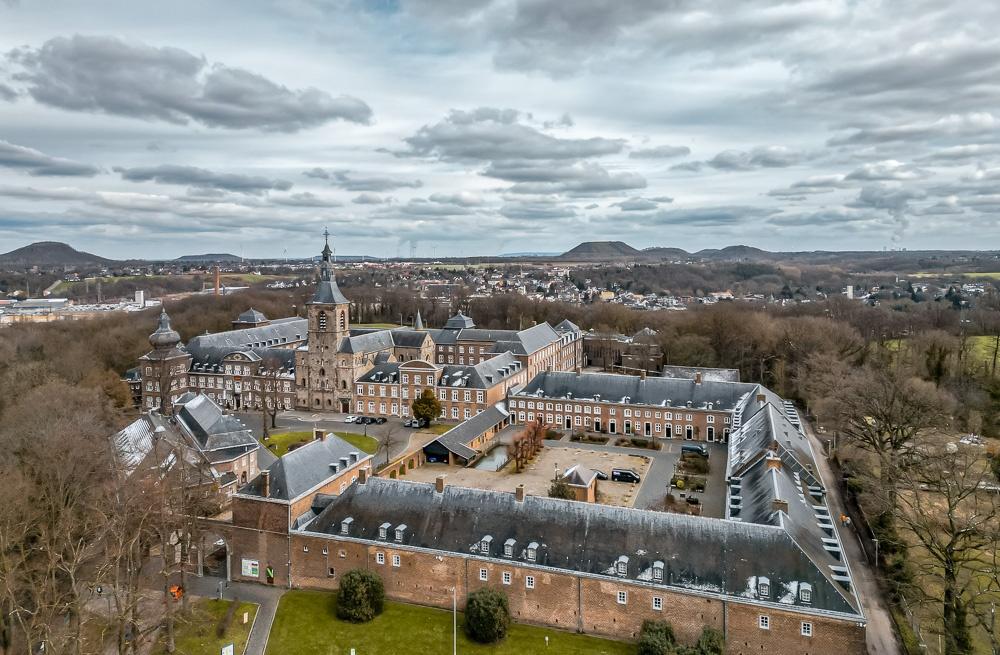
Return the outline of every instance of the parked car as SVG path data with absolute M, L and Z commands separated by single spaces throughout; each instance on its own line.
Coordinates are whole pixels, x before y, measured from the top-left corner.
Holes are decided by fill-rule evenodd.
M 387 419 L 384 417 L 376 417 L 375 419 L 375 423 L 378 424 L 382 424 L 386 423 Z
M 419 427 L 419 423 L 418 419 L 413 418 L 409 418 L 403 421 L 403 427 L 410 427 L 414 428 Z
M 700 455 L 707 458 L 709 455 L 708 448 L 703 444 L 688 443 L 681 446 L 681 455 L 690 453 Z
M 611 480 L 614 481 L 630 483 L 639 483 L 642 479 L 634 469 L 622 469 L 614 468 L 611 473 Z
M 595 470 L 596 478 L 599 480 L 608 480 L 608 475 L 604 472 L 600 470 Z
M 354 415 L 349 415 L 344 418 L 344 422 L 347 423 L 354 423 L 357 421 L 358 417 Z

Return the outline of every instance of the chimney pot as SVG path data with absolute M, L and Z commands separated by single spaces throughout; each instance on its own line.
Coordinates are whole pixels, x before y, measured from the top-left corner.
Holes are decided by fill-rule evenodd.
M 441 475 L 436 478 L 435 483 L 435 491 L 438 493 L 443 493 L 446 485 L 445 483 L 446 477 L 445 475 Z
M 270 474 L 269 470 L 265 470 L 261 472 L 262 484 L 262 496 L 266 498 L 269 497 L 270 491 Z
M 702 382 L 702 373 L 699 371 L 695 373 L 695 384 L 699 384 L 699 386 Z
M 784 500 L 780 499 L 774 499 L 772 502 L 772 509 L 775 511 L 781 511 L 788 512 L 788 502 Z
M 324 437 L 323 429 L 318 428 L 313 428 L 313 439 L 316 440 L 322 441 Z
M 762 405 L 766 403 L 766 396 L 763 394 L 757 394 L 756 399 L 758 403 L 762 404 Z
M 517 502 L 524 502 L 525 498 L 525 488 L 523 484 L 519 484 L 516 488 L 515 493 L 515 498 Z
M 362 485 L 366 484 L 368 476 L 368 468 L 363 468 L 359 470 L 358 483 Z
M 640 379 L 645 382 L 647 375 L 647 371 L 643 368 L 640 373 Z
M 349 458 L 347 457 L 341 457 L 339 461 L 340 461 L 341 466 L 343 469 L 347 469 L 349 464 Z
M 359 453 L 353 450 L 350 454 L 350 460 L 352 464 L 358 462 L 359 460 Z

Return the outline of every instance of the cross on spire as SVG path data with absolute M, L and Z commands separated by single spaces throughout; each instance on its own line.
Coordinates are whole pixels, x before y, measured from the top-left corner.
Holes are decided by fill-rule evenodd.
M 331 257 L 332 251 L 329 245 L 329 233 L 328 229 L 324 228 L 324 232 L 325 244 L 324 248 L 322 252 L 322 258 L 324 262 L 331 262 Z

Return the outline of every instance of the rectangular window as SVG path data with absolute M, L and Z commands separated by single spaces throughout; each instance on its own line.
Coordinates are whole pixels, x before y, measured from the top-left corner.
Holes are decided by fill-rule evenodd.
M 479 571 L 479 580 L 482 581 L 487 581 L 488 577 L 488 570 L 485 568 L 480 568 Z
M 627 604 L 627 591 L 617 591 L 617 603 L 623 605 Z
M 769 616 L 765 615 L 759 615 L 758 622 L 759 628 L 765 630 L 769 630 Z
M 654 596 L 652 600 L 652 608 L 657 611 L 662 610 L 662 598 L 658 596 Z
M 328 572 L 328 577 L 334 577 L 335 575 L 335 568 L 333 567 L 329 567 Z
M 535 584 L 535 580 L 534 576 L 528 575 L 525 579 L 525 584 L 527 589 L 534 589 Z
M 811 622 L 802 622 L 800 631 L 802 636 L 809 637 L 813 636 L 813 627 Z
M 511 583 L 511 573 L 508 571 L 504 571 L 502 575 L 502 581 L 504 585 L 510 585 Z
M 377 563 L 381 565 L 385 563 L 385 556 L 383 552 L 377 552 L 376 555 L 376 559 Z
M 396 554 L 395 553 L 392 557 L 392 566 L 398 569 L 401 565 L 401 560 L 400 555 Z

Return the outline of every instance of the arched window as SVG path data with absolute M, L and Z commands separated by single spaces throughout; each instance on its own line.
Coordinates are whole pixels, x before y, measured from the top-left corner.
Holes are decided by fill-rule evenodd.
M 247 481 L 247 475 L 246 471 L 243 471 L 241 477 L 241 483 L 246 485 Z
M 342 331 L 346 330 L 346 314 L 344 310 L 339 311 L 339 329 Z
M 342 384 L 341 388 L 344 390 L 348 389 L 347 388 L 347 384 L 346 380 L 342 380 L 341 383 Z
M 320 368 L 319 375 L 322 376 L 320 377 L 325 376 L 325 370 L 324 368 Z
M 318 326 L 319 331 L 325 331 L 327 328 L 327 317 L 326 312 L 320 311 L 317 318 Z

